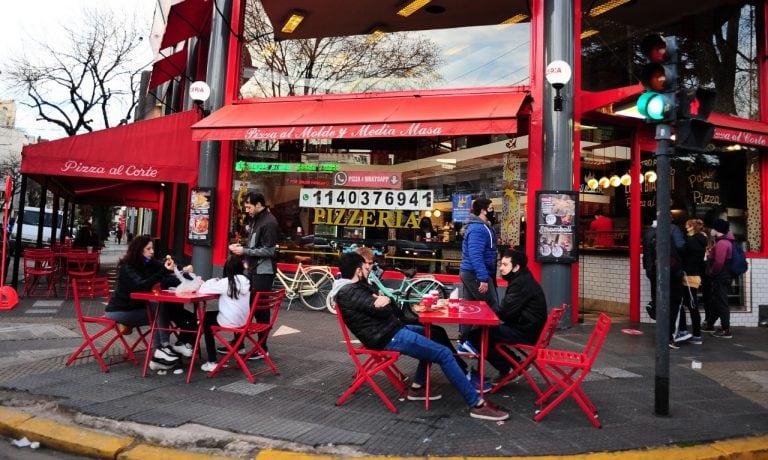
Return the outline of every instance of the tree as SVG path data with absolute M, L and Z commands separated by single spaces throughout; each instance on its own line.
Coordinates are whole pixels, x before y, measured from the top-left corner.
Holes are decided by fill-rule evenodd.
M 62 27 L 64 39 L 54 42 L 36 42 L 37 50 L 18 55 L 11 60 L 3 75 L 10 85 L 20 93 L 19 103 L 35 109 L 40 120 L 53 124 L 63 129 L 68 136 L 127 123 L 137 103 L 141 69 L 138 65 L 140 34 L 135 19 L 119 19 L 112 11 L 87 9 L 83 11 L 83 20 L 81 24 Z
M 286 40 L 277 42 L 273 40 L 273 30 L 259 2 L 249 2 L 245 20 L 245 38 L 251 57 L 251 63 L 244 63 L 255 68 L 254 75 L 242 89 L 243 97 L 267 97 L 391 90 L 428 87 L 442 78 L 436 71 L 440 63 L 439 47 L 434 42 L 414 33 L 400 33 L 360 36 Z

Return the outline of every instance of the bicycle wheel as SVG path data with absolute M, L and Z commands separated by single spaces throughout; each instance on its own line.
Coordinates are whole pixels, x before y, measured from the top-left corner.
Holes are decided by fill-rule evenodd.
M 405 302 L 415 303 L 432 290 L 436 290 L 438 293 L 438 298 L 447 298 L 446 289 L 444 285 L 435 279 L 427 278 L 414 280 L 406 289 L 404 295 Z
M 300 288 L 300 296 L 301 300 L 307 308 L 314 310 L 322 310 L 327 308 L 327 297 L 331 290 L 334 279 L 332 275 L 326 270 L 319 268 L 309 268 L 306 274 L 311 281 L 312 285 L 305 281 Z
M 332 301 L 330 296 L 326 296 L 326 309 L 332 314 L 336 315 L 336 306 L 334 302 Z

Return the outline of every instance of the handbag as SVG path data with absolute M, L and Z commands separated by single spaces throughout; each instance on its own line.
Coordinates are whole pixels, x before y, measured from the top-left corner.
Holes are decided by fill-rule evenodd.
M 685 286 L 696 289 L 701 285 L 701 277 L 696 275 L 691 275 L 693 276 L 684 276 L 682 279 L 682 284 Z

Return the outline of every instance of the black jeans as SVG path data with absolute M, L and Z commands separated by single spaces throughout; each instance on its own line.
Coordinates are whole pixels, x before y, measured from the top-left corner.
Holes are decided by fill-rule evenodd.
M 730 330 L 730 310 L 728 304 L 728 294 L 732 281 L 730 278 L 726 279 L 721 279 L 717 278 L 711 280 L 711 292 L 710 301 L 712 304 L 712 312 L 713 314 L 711 323 L 707 323 L 713 325 L 719 317 L 720 320 L 721 328 L 725 330 Z
M 274 274 L 257 274 L 251 276 L 251 290 L 250 301 L 252 305 L 256 292 L 269 292 L 273 290 Z M 253 315 L 257 323 L 267 324 L 270 322 L 272 311 L 270 310 L 259 310 Z M 266 353 L 268 351 L 267 342 L 267 337 L 263 337 L 263 348 Z M 262 333 L 268 335 L 270 331 Z M 262 339 L 261 334 L 259 334 L 259 340 Z
M 486 360 L 503 375 L 510 372 L 511 366 L 503 356 L 496 350 L 495 345 L 501 342 L 520 344 L 535 344 L 538 338 L 532 339 L 514 328 L 505 324 L 498 326 L 489 328 L 488 343 L 486 356 Z M 481 329 L 473 329 L 469 334 L 469 339 L 473 346 L 479 351 L 480 349 Z

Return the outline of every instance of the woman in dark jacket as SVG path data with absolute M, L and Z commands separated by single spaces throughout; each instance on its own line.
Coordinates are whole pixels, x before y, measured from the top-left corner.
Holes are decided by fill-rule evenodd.
M 118 274 L 117 285 L 104 314 L 107 318 L 117 321 L 124 332 L 129 332 L 132 327 L 148 325 L 150 320 L 147 314 L 147 304 L 143 301 L 132 300 L 129 295 L 134 292 L 149 291 L 157 284 L 162 282 L 169 286 L 180 283 L 174 276 L 175 262 L 169 257 L 163 263 L 154 258 L 154 248 L 152 239 L 145 234 L 134 238 L 129 245 L 126 253 L 118 263 Z M 154 351 L 150 366 L 152 370 L 170 369 L 180 363 L 179 353 L 174 349 L 185 348 L 181 353 L 186 355 L 187 344 L 191 337 L 183 334 L 176 346 L 170 347 L 168 331 L 159 331 L 154 335 L 152 347 Z M 168 323 L 167 315 L 170 311 L 176 324 L 185 328 L 189 327 L 189 316 L 182 313 L 183 308 L 170 308 L 159 309 L 158 325 L 165 327 Z M 152 314 L 158 314 L 157 303 L 149 303 Z M 192 347 L 189 347 L 189 356 L 191 356 Z
M 675 338 L 676 342 L 690 339 L 690 343 L 701 344 L 701 319 L 697 303 L 698 290 L 705 273 L 706 267 L 704 257 L 708 240 L 704 230 L 702 219 L 689 219 L 685 225 L 686 231 L 685 246 L 680 252 L 684 275 L 683 279 L 684 293 L 682 299 L 682 305 L 686 307 L 690 314 L 693 328 L 692 337 L 687 331 L 685 309 L 680 308 L 679 331 Z

